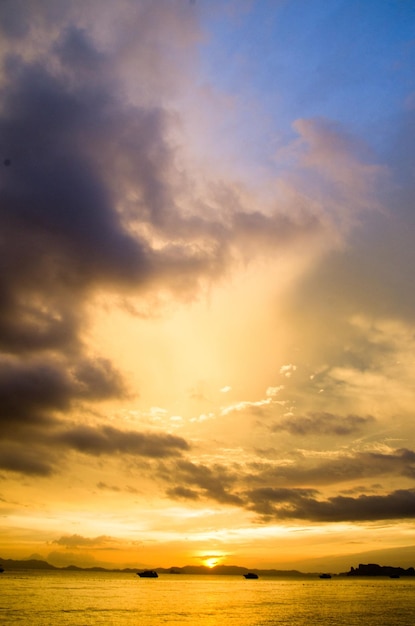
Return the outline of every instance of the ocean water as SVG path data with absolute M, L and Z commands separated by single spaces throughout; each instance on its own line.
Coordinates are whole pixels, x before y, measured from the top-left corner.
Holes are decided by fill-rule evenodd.
M 176 626 L 185 624 L 195 626 L 272 626 L 276 625 L 303 626 L 325 625 L 336 626 L 415 626 L 415 578 L 386 579 L 367 579 L 333 578 L 329 580 L 264 578 L 249 580 L 235 576 L 208 576 L 162 575 L 157 579 L 141 579 L 135 574 L 74 572 L 58 571 L 46 572 L 28 572 L 5 572 L 0 575 L 0 623 L 8 625 L 47 626 L 89 626 L 101 624 L 108 626 L 154 626 L 165 625 Z

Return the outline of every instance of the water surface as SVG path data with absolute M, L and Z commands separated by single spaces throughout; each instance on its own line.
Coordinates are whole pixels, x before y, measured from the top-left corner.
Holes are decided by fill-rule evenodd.
M 336 626 L 415 626 L 415 578 L 389 579 L 385 578 L 367 579 L 334 578 L 330 580 L 265 578 L 249 580 L 236 576 L 210 576 L 162 575 L 157 579 L 141 579 L 133 574 L 53 571 L 49 572 L 23 572 L 6 572 L 0 575 L 0 623 L 34 626 L 89 626 L 100 624 L 119 626 L 157 626 L 166 624 L 173 626 L 186 624 L 194 626 L 272 626 L 276 625 L 303 626 L 325 625 Z

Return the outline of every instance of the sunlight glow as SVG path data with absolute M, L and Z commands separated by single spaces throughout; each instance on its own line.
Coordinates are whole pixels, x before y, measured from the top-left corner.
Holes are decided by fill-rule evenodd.
M 203 565 L 209 568 L 213 568 L 217 565 L 221 564 L 228 554 L 220 551 L 209 551 L 200 553 L 198 557 Z

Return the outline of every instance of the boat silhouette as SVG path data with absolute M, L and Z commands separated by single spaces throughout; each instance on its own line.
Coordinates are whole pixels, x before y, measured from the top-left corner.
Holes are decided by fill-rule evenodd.
M 137 572 L 137 575 L 141 578 L 158 578 L 158 573 L 154 570 L 145 570 L 142 572 Z

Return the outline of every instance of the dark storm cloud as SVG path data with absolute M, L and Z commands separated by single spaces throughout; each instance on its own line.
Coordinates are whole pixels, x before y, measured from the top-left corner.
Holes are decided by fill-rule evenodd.
M 245 493 L 248 500 L 247 508 L 256 512 L 267 521 L 271 519 L 299 519 L 317 522 L 370 521 L 405 518 L 415 518 L 415 490 L 397 490 L 391 493 L 383 495 L 361 495 L 355 498 L 342 496 L 331 497 L 326 500 L 318 500 L 314 490 L 262 488 Z
M 305 501 L 312 499 L 318 492 L 312 489 L 293 489 L 279 488 L 263 487 L 258 489 L 252 490 L 245 493 L 247 509 L 253 510 L 265 518 L 280 516 L 283 517 L 287 515 L 287 511 L 295 510 Z
M 68 369 L 66 362 L 56 359 L 35 357 L 24 361 L 11 356 L 0 358 L 0 431 L 4 437 L 17 440 L 27 435 L 27 427 L 43 429 L 57 421 L 56 414 L 70 408 L 71 404 L 77 400 L 101 400 L 124 393 L 124 387 L 120 376 L 108 360 L 102 359 L 90 360 L 83 358 L 73 363 L 72 368 Z
M 166 494 L 174 499 L 195 500 L 199 500 L 200 496 L 199 492 L 193 489 L 190 489 L 186 487 L 178 486 L 171 489 L 167 490 Z
M 224 272 L 236 249 L 241 253 L 281 245 L 322 226 L 310 212 L 294 219 L 278 213 L 268 216 L 248 210 L 241 197 L 226 190 L 217 193 L 209 219 L 181 209 L 177 199 L 185 190 L 168 137 L 175 123 L 173 114 L 157 106 L 131 104 L 125 98 L 111 59 L 97 49 L 84 30 L 71 26 L 64 28 L 49 52 L 50 62 L 26 61 L 14 55 L 5 60 L 5 75 L 0 94 L 0 144 L 11 166 L 0 171 L 0 225 L 3 236 L 0 249 L 1 273 L 0 345 L 11 350 L 60 348 L 75 343 L 82 320 L 73 310 L 76 297 L 78 313 L 91 290 L 98 287 L 138 289 L 150 285 L 169 287 L 177 293 L 196 288 L 203 277 L 215 277 Z M 163 245 L 152 249 L 148 232 L 162 238 Z M 201 212 L 207 201 L 193 199 L 194 208 Z M 226 217 L 219 217 L 224 198 L 227 203 Z M 262 244 L 251 248 L 252 239 Z
M 415 510 L 411 509 L 415 500 L 415 490 L 404 489 L 388 494 L 373 494 L 373 484 L 370 488 L 359 487 L 357 497 L 342 494 L 324 500 L 316 486 L 331 485 L 335 490 L 344 481 L 394 475 L 412 478 L 415 474 L 415 452 L 401 448 L 390 454 L 370 453 L 360 453 L 330 461 L 320 462 L 311 467 L 306 459 L 297 458 L 295 466 L 291 465 L 279 467 L 265 464 L 241 464 L 230 469 L 218 465 L 210 467 L 182 460 L 160 469 L 159 476 L 172 485 L 166 493 L 174 499 L 199 501 L 205 499 L 254 511 L 267 523 L 277 519 L 295 518 L 312 521 L 358 521 L 407 517 L 415 517 Z M 380 484 L 376 486 L 377 491 L 381 490 Z
M 0 147 L 12 165 L 0 171 L 0 225 L 3 236 L 0 245 L 1 278 L 0 283 L 0 347 L 15 351 L 73 347 L 83 326 L 82 307 L 92 290 L 101 287 L 118 290 L 127 288 L 137 290 L 150 283 L 169 285 L 176 291 L 197 283 L 199 276 L 220 272 L 218 227 L 213 227 L 215 243 L 211 251 L 192 239 L 209 236 L 209 223 L 203 220 L 181 220 L 174 199 L 174 155 L 166 138 L 170 130 L 171 116 L 161 107 L 133 105 L 125 98 L 112 60 L 99 51 L 83 29 L 64 26 L 49 51 L 48 62 L 9 56 L 4 63 L 5 73 L 0 92 Z M 164 249 L 153 250 L 147 239 L 137 233 L 144 225 L 166 238 Z M 175 233 L 181 237 L 180 241 L 168 241 Z
M 147 144 L 145 135 L 150 122 L 153 133 L 157 134 L 157 122 L 153 125 L 146 114 L 137 114 L 138 119 L 117 121 L 119 110 L 113 97 L 99 86 L 73 85 L 62 77 L 53 76 L 41 66 L 10 62 L 10 89 L 3 88 L 0 124 L 0 140 L 5 152 L 13 157 L 12 166 L 2 171 L 0 195 L 2 230 L 8 236 L 3 239 L 3 257 L 7 263 L 3 276 L 4 292 L 12 297 L 24 289 L 46 298 L 54 286 L 58 293 L 82 294 L 82 288 L 101 282 L 122 281 L 139 281 L 146 263 L 141 242 L 127 233 L 114 206 L 115 199 L 106 180 L 106 149 L 110 159 L 114 157 L 112 133 L 135 132 L 141 139 L 141 145 Z M 16 305 L 16 298 L 10 303 Z
M 80 452 L 91 457 L 105 455 L 119 458 L 124 456 L 155 459 L 164 459 L 178 457 L 190 449 L 189 444 L 182 438 L 173 435 L 121 430 L 110 426 L 86 426 L 56 419 L 43 424 L 29 422 L 19 428 L 15 427 L 16 422 L 12 421 L 4 431 L 0 443 L 0 467 L 5 470 L 30 476 L 48 476 L 59 473 L 70 452 Z M 125 490 L 131 493 L 136 493 L 135 489 L 128 486 Z M 99 488 L 110 488 L 102 482 Z
M 36 437 L 31 438 L 30 433 L 26 433 L 26 442 L 17 443 L 6 439 L 0 441 L 0 467 L 4 470 L 28 476 L 45 477 L 50 476 L 54 474 L 59 463 L 58 455 L 56 451 L 51 451 L 47 445 L 40 445 Z
M 276 482 L 280 485 L 288 486 L 309 485 L 334 485 L 352 480 L 373 478 L 390 475 L 410 477 L 414 475 L 415 469 L 414 452 L 404 449 L 397 449 L 389 453 L 371 452 L 356 452 L 348 454 L 341 454 L 332 459 L 310 458 L 300 453 L 294 456 L 295 463 L 275 464 L 270 463 L 254 464 L 249 466 L 251 471 L 246 476 L 246 482 L 253 484 L 261 484 L 272 485 Z
M 91 427 L 79 425 L 66 425 L 63 429 L 61 424 L 56 423 L 42 430 L 38 428 L 27 427 L 15 440 L 8 435 L 2 437 L 0 444 L 0 467 L 5 470 L 29 476 L 50 476 L 59 472 L 69 453 L 76 451 L 94 457 L 103 455 L 139 457 L 161 459 L 180 456 L 189 449 L 189 445 L 184 439 L 166 434 L 141 433 L 136 431 L 123 431 L 110 427 Z M 130 493 L 137 493 L 134 488 L 129 487 L 125 489 Z M 99 488 L 107 488 L 102 483 Z
M 97 72 L 101 72 L 105 70 L 105 63 L 108 59 L 104 53 L 97 50 L 87 33 L 84 29 L 70 25 L 65 29 L 60 37 L 53 47 L 53 50 L 62 63 L 64 68 L 68 68 L 72 70 L 76 69 L 78 78 L 87 76 L 88 80 L 93 80 Z
M 16 352 L 74 348 L 84 321 L 81 314 L 83 304 L 94 288 L 105 287 L 115 290 L 128 288 L 137 290 L 152 283 L 169 287 L 177 292 L 197 287 L 200 277 L 220 274 L 229 259 L 229 241 L 234 235 L 232 229 L 215 220 L 210 221 L 197 217 L 182 218 L 175 203 L 174 154 L 166 138 L 172 117 L 160 107 L 132 105 L 125 102 L 111 62 L 98 52 L 83 30 L 72 27 L 64 30 L 50 53 L 55 63 L 42 64 L 13 56 L 6 59 L 4 77 L 0 92 L 0 146 L 12 166 L 0 170 L 0 261 L 2 269 L 0 280 L 0 347 Z M 165 239 L 165 245 L 157 250 L 152 249 L 149 242 L 137 233 L 144 225 Z
M 368 416 L 364 417 L 356 415 L 351 415 L 343 416 L 325 412 L 312 413 L 302 416 L 294 416 L 284 419 L 273 427 L 273 431 L 285 430 L 294 435 L 336 435 L 340 436 L 353 434 L 358 432 L 375 421 L 372 416 Z
M 249 247 L 249 233 L 269 248 L 318 228 L 318 221 L 306 215 L 296 219 L 247 211 L 242 194 L 230 191 L 224 182 L 213 193 L 213 211 L 206 200 L 194 200 L 195 210 L 178 206 L 189 182 L 178 171 L 175 152 L 168 141 L 177 118 L 147 98 L 132 103 L 120 81 L 121 57 L 128 52 L 119 44 L 100 48 L 81 22 L 93 4 L 5 2 L 0 5 L 0 26 L 8 39 L 11 52 L 3 55 L 3 73 L 0 87 L 0 349 L 9 355 L 0 360 L 0 426 L 3 437 L 22 446 L 15 453 L 15 463 L 4 449 L 3 467 L 24 473 L 48 474 L 58 466 L 54 456 L 43 455 L 47 443 L 66 451 L 77 450 L 89 454 L 137 454 L 159 458 L 187 450 L 187 442 L 169 435 L 126 433 L 108 427 L 77 426 L 69 420 L 64 428 L 65 412 L 73 410 L 76 403 L 101 400 L 126 394 L 119 374 L 109 361 L 92 359 L 85 354 L 83 332 L 88 323 L 86 306 L 94 294 L 105 289 L 122 296 L 149 289 L 168 289 L 178 295 L 199 289 L 201 280 L 221 275 L 231 262 L 236 250 L 245 254 Z M 201 491 L 232 499 L 218 480 L 196 468 L 181 472 L 191 476 Z M 141 26 L 156 11 L 132 12 Z M 27 437 L 35 448 L 24 463 Z
M 4 37 L 12 39 L 20 39 L 26 35 L 30 29 L 30 25 L 24 0 L 3 0 L 0 12 L 0 31 Z
M 415 478 L 415 452 L 411 450 L 406 449 L 402 449 L 397 452 L 401 455 L 402 460 L 404 461 L 405 465 L 402 470 L 402 475 L 406 476 L 410 478 Z
M 238 495 L 232 492 L 232 488 L 234 487 L 237 477 L 230 469 L 223 466 L 216 465 L 212 467 L 200 464 L 195 464 L 189 461 L 181 460 L 175 464 L 174 468 L 170 468 L 161 473 L 165 479 L 178 484 L 167 491 L 168 495 L 175 498 L 195 500 L 201 498 L 208 498 L 223 504 L 242 505 L 242 500 Z
M 57 34 L 46 63 L 11 55 L 5 59 L 3 79 L 0 90 L 0 146 L 10 166 L 0 169 L 0 346 L 8 355 L 0 359 L 0 428 L 4 443 L 0 450 L 0 464 L 3 468 L 29 475 L 47 475 L 57 470 L 62 460 L 54 451 L 80 450 L 88 454 L 131 454 L 160 457 L 176 455 L 188 447 L 184 440 L 174 436 L 121 432 L 114 428 L 78 426 L 69 420 L 63 425 L 64 414 L 80 402 L 95 401 L 126 395 L 120 375 L 107 359 L 93 359 L 85 355 L 81 337 L 86 321 L 83 306 L 96 288 L 137 289 L 158 274 L 168 276 L 169 253 L 163 261 L 138 234 L 131 235 L 126 225 L 126 214 L 132 215 L 123 205 L 124 191 L 129 186 L 135 190 L 134 220 L 143 223 L 162 223 L 165 207 L 172 205 L 163 177 L 171 159 L 170 149 L 165 139 L 166 115 L 161 109 L 124 104 L 109 61 L 95 47 L 84 30 L 69 26 Z M 24 28 L 18 24 L 18 14 L 13 18 L 10 2 L 0 8 L 2 24 L 12 38 L 24 33 Z M 176 267 L 181 265 L 184 273 L 193 271 L 191 257 L 176 250 Z
M 189 449 L 188 443 L 182 438 L 167 434 L 142 433 L 135 431 L 124 431 L 108 426 L 91 427 L 82 425 L 75 425 L 51 436 L 51 441 L 56 445 L 73 450 L 96 456 L 104 454 L 125 454 L 156 458 L 176 456 Z
M 84 402 L 105 400 L 114 396 L 123 396 L 126 392 L 121 377 L 108 360 L 79 357 L 69 367 L 65 361 L 54 358 L 31 357 L 24 362 L 18 358 L 10 356 L 0 359 L 0 465 L 3 469 L 27 475 L 46 476 L 58 472 L 70 451 L 79 451 L 91 456 L 128 454 L 143 457 L 163 458 L 179 455 L 190 447 L 184 439 L 167 434 L 160 435 L 133 431 L 123 431 L 109 426 L 83 426 L 63 417 L 66 411 L 76 408 L 82 412 Z

